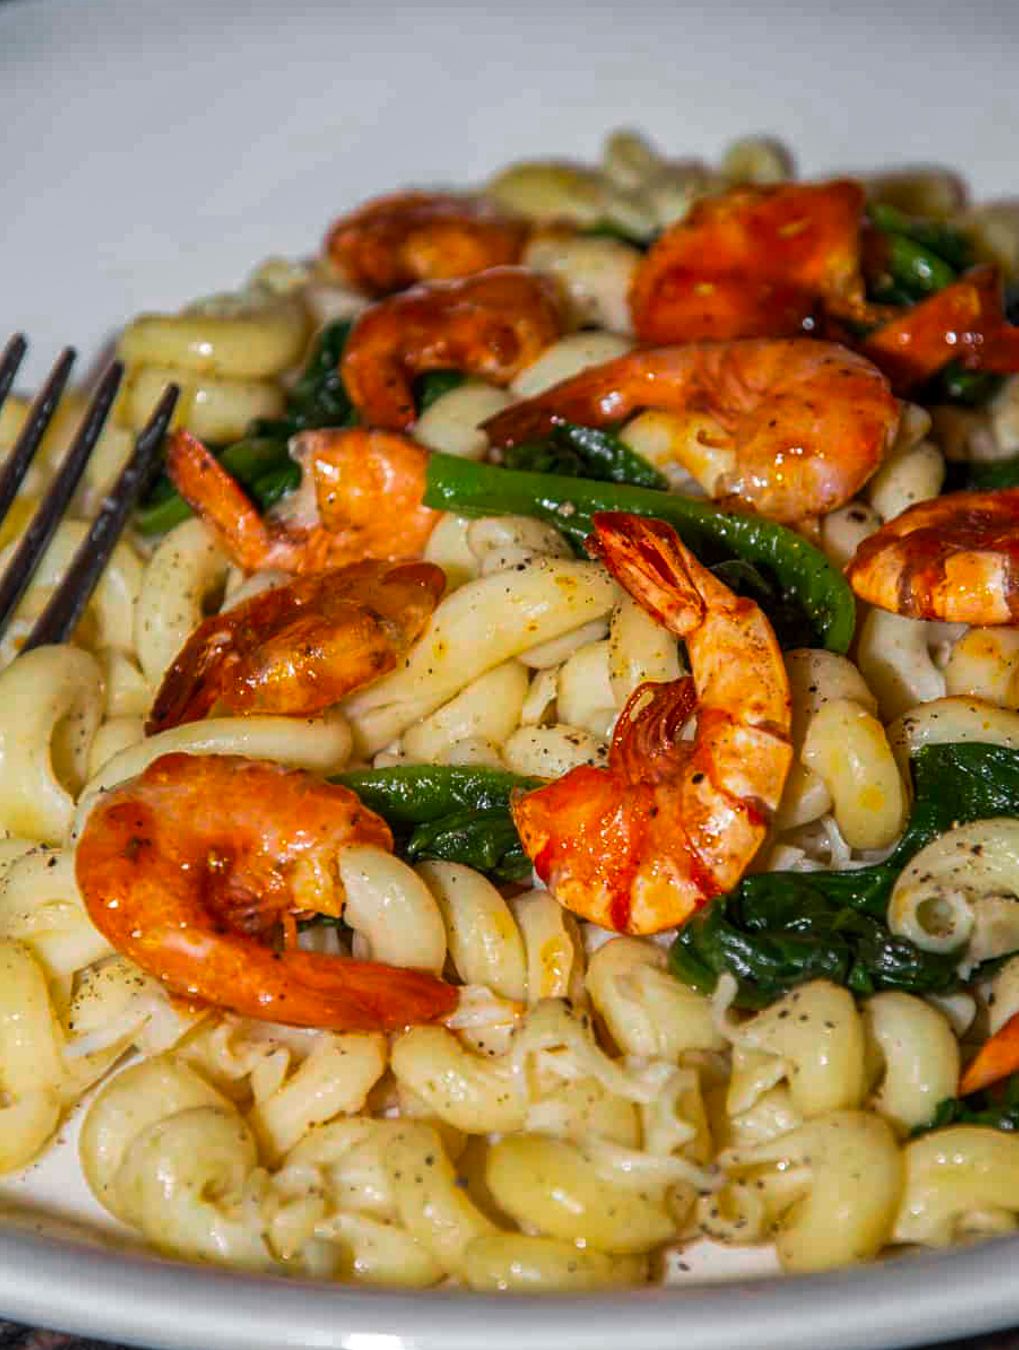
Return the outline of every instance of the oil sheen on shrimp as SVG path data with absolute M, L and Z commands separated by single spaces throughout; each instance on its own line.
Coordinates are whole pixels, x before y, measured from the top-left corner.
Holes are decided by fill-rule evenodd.
M 529 233 L 528 223 L 481 197 L 456 194 L 411 191 L 391 194 L 370 201 L 332 225 L 325 243 L 325 251 L 351 284 L 375 297 L 388 295 L 420 282 L 464 277 L 490 268 L 518 263 Z
M 846 180 L 817 184 L 788 183 L 772 187 L 741 187 L 697 201 L 687 217 L 664 232 L 636 270 L 629 298 L 636 336 L 650 344 L 715 339 L 792 336 L 811 323 L 822 305 L 850 312 L 864 299 L 860 265 L 860 227 L 865 195 L 859 184 Z
M 779 646 L 768 620 L 753 602 L 737 597 L 694 558 L 671 528 L 660 521 L 614 512 L 596 514 L 594 546 L 619 583 L 657 620 L 686 643 L 693 676 L 662 684 L 644 684 L 632 695 L 617 723 L 607 768 L 583 766 L 513 802 L 513 817 L 528 855 L 562 906 L 602 926 L 622 932 L 649 933 L 675 926 L 738 881 L 764 839 L 770 817 L 778 805 L 791 762 L 789 685 Z M 693 739 L 682 739 L 684 726 L 695 712 L 697 721 Z
M 246 571 L 274 568 L 293 573 L 318 572 L 366 559 L 400 561 L 419 557 L 440 514 L 422 505 L 428 452 L 410 440 L 397 434 L 355 428 L 302 432 L 290 442 L 290 454 L 302 466 L 302 486 L 287 500 L 288 514 L 262 517 L 240 486 L 198 439 L 183 431 L 171 437 L 167 453 L 167 470 L 179 492 L 215 535 L 223 550 Z
M 435 369 L 454 369 L 479 376 L 498 385 L 507 385 L 561 334 L 563 324 L 554 283 L 525 269 L 500 267 L 458 280 L 419 286 L 371 306 L 358 318 L 345 347 L 340 369 L 349 395 L 365 423 L 393 430 L 407 430 L 417 417 L 412 382 L 418 374 Z
M 670 447 L 677 463 L 693 475 L 715 500 L 729 500 L 781 522 L 792 523 L 826 514 L 850 500 L 878 467 L 896 433 L 900 411 L 886 378 L 866 359 L 836 344 L 802 338 L 686 344 L 632 352 L 583 372 L 535 397 L 510 407 L 488 421 L 484 427 L 494 447 L 541 438 L 559 420 L 594 426 L 612 425 L 642 409 L 663 410 L 682 420 Z
M 165 676 L 154 701 L 146 731 L 151 734 L 206 716 L 217 703 L 233 714 L 273 713 L 306 716 L 322 711 L 347 694 L 392 670 L 423 630 L 445 588 L 443 569 L 426 562 L 394 564 L 367 560 L 344 568 L 299 577 L 285 585 L 256 595 L 240 605 L 207 619 L 192 633 Z
M 458 999 L 454 988 L 424 972 L 297 950 L 295 914 L 341 914 L 344 900 L 337 864 L 337 852 L 356 843 L 392 848 L 388 826 L 347 789 L 272 763 L 228 757 L 169 754 L 153 762 L 140 777 L 104 795 L 87 818 L 76 852 L 76 876 L 92 922 L 114 947 L 175 992 L 252 1018 L 338 1030 L 394 1029 L 448 1015 Z
M 861 345 L 861 350 L 891 378 L 897 390 L 908 391 L 924 383 L 951 361 L 968 368 L 1005 374 L 1019 371 L 1019 329 L 1005 322 L 1001 281 L 995 267 L 980 267 L 878 328 Z
M 984 625 L 1019 624 L 1019 488 L 997 491 L 952 493 L 912 506 L 864 540 L 846 571 L 856 595 L 869 603 L 910 618 Z

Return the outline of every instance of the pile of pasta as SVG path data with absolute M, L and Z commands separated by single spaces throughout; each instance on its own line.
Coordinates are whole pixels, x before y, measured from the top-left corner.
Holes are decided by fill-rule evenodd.
M 443 972 L 464 989 L 452 1020 L 391 1035 L 302 1030 L 237 1017 L 179 999 L 112 949 L 90 923 L 74 880 L 74 840 L 99 796 L 168 752 L 243 755 L 330 775 L 353 765 L 475 764 L 554 779 L 577 765 L 605 763 L 615 718 L 640 683 L 679 677 L 678 643 L 552 526 L 526 517 L 441 518 L 424 554 L 448 579 L 428 634 L 403 665 L 318 717 L 215 716 L 146 737 L 143 724 L 164 671 L 200 620 L 275 581 L 238 572 L 195 517 L 151 543 L 132 536 L 120 542 L 73 643 L 17 655 L 18 642 L 81 542 L 86 520 L 167 377 L 184 382 L 184 424 L 214 441 L 240 435 L 253 417 L 276 417 L 314 325 L 365 304 L 326 265 L 272 262 L 239 295 L 131 324 L 122 340 L 129 385 L 81 496 L 81 518 L 64 521 L 5 641 L 0 692 L 0 1170 L 15 1171 L 36 1158 L 87 1094 L 79 1157 L 90 1188 L 110 1213 L 164 1252 L 233 1266 L 363 1283 L 423 1287 L 450 1281 L 481 1290 L 575 1290 L 660 1280 L 683 1245 L 704 1236 L 734 1246 L 773 1243 L 783 1270 L 806 1271 L 866 1260 L 891 1246 L 936 1245 L 1019 1227 L 1019 1137 L 974 1124 L 913 1134 L 958 1087 L 961 1041 L 998 1030 L 1019 1008 L 1019 952 L 1015 821 L 964 825 L 929 844 L 895 883 L 888 926 L 926 951 L 964 950 L 967 970 L 999 957 L 994 973 L 947 997 L 888 992 L 861 998 L 827 980 L 809 980 L 758 1011 L 737 1011 L 728 975 L 709 998 L 673 977 L 662 940 L 617 936 L 578 921 L 539 886 L 508 894 L 460 862 L 408 863 L 373 846 L 348 849 L 340 859 L 346 926 L 311 927 L 301 939 L 310 948 Z M 1019 750 L 1019 630 L 916 622 L 873 609 L 863 615 L 853 658 L 806 647 L 785 653 L 793 698 L 794 768 L 758 870 L 848 870 L 887 855 L 907 821 L 907 757 L 923 744 L 978 741 Z M 586 326 L 554 342 L 506 391 L 474 378 L 436 399 L 414 429 L 423 445 L 476 459 L 485 454 L 484 417 L 631 347 L 625 299 L 637 252 L 618 237 L 536 242 L 526 263 L 563 283 Z M 775 181 L 789 172 L 784 153 L 764 141 L 740 143 L 716 169 L 664 161 L 639 140 L 615 136 L 599 169 L 517 165 L 494 180 L 492 195 L 519 211 L 656 229 L 720 181 Z M 840 565 L 878 525 L 941 490 L 946 458 L 1001 458 L 1019 451 L 1019 377 L 1012 377 L 984 409 L 908 409 L 894 450 L 859 498 L 823 520 L 821 546 Z M 661 463 L 661 419 L 647 412 L 624 430 L 628 444 Z M 27 486 L 25 513 L 45 483 L 45 466 Z M 58 425 L 47 453 L 57 459 L 67 430 Z

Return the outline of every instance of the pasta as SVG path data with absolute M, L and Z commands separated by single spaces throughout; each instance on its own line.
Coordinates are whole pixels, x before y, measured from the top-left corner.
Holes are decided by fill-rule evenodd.
M 960 203 L 955 178 L 936 172 L 797 184 L 786 149 L 765 137 L 741 137 L 711 163 L 667 156 L 635 132 L 617 131 L 595 165 L 544 159 L 507 166 L 474 194 L 395 194 L 340 219 L 317 260 L 268 259 L 237 291 L 129 322 L 118 339 L 126 385 L 68 518 L 60 524 L 0 644 L 0 1173 L 18 1173 L 46 1152 L 81 1102 L 80 1168 L 95 1198 L 142 1242 L 176 1257 L 261 1272 L 373 1286 L 572 1293 L 661 1282 L 692 1241 L 772 1247 L 783 1271 L 830 1270 L 906 1246 L 936 1246 L 1019 1228 L 1019 882 L 1019 615 L 1010 550 L 1019 507 L 989 483 L 1019 483 L 1019 347 L 993 273 L 967 270 L 978 259 L 1017 272 L 1015 213 Z M 21 650 L 167 380 L 183 389 L 164 464 L 67 644 Z M 11 560 L 85 404 L 75 390 L 0 530 L 0 573 Z M 955 330 L 927 343 L 949 286 L 987 328 L 949 365 Z M 30 405 L 15 398 L 0 413 L 0 448 L 12 445 Z

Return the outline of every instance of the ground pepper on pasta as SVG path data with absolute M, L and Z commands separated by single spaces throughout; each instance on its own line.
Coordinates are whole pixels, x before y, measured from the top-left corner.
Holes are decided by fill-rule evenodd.
M 81 1171 L 101 1206 L 159 1251 L 229 1267 L 370 1285 L 559 1293 L 667 1282 L 701 1241 L 768 1248 L 782 1271 L 828 1270 L 908 1247 L 941 1246 L 1019 1227 L 1019 632 L 1012 558 L 1019 466 L 1018 213 L 1004 203 L 966 204 L 948 170 L 797 182 L 790 154 L 767 138 L 745 137 L 708 164 L 615 131 L 596 165 L 544 158 L 509 166 L 462 192 L 413 190 L 347 206 L 311 259 L 265 261 L 239 289 L 128 322 L 118 341 L 128 378 L 71 516 L 60 525 L 0 649 L 0 1171 L 14 1174 L 43 1156 L 78 1109 Z M 19 651 L 166 380 L 182 386 L 181 414 L 163 466 L 68 645 Z M 0 532 L 0 570 L 10 559 L 85 406 L 75 391 Z M 0 415 L 0 451 L 12 445 L 29 404 L 15 397 Z

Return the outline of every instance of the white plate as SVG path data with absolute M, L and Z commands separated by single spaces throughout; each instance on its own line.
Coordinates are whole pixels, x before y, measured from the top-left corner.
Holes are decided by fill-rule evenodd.
M 625 5 L 518 0 L 493 14 L 484 3 L 375 4 L 248 0 L 0 0 L 0 180 L 4 184 L 0 333 L 22 327 L 34 338 L 31 378 L 38 378 L 65 341 L 94 356 L 124 316 L 234 284 L 266 254 L 312 251 L 333 214 L 374 192 L 403 184 L 477 179 L 519 154 L 594 154 L 606 127 L 640 124 L 674 152 L 715 156 L 727 139 L 754 129 L 776 134 L 794 146 L 804 171 L 943 161 L 966 173 L 977 195 L 1006 194 L 1015 188 L 1014 128 L 1019 124 L 1019 8 L 1013 3 L 740 4 L 718 0 L 707 10 L 663 0 L 631 0 Z M 460 1293 L 391 1294 L 252 1278 L 171 1263 L 102 1243 L 112 1232 L 77 1174 L 72 1129 L 40 1166 L 0 1189 L 0 1312 L 26 1320 L 153 1345 L 228 1350 L 277 1350 L 291 1346 L 413 1350 L 588 1350 L 625 1342 L 628 1349 L 751 1350 L 883 1350 L 1019 1322 L 1018 1239 L 806 1279 L 762 1277 L 768 1257 L 696 1250 L 680 1288 L 575 1300 L 490 1300 Z

